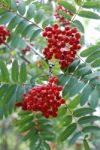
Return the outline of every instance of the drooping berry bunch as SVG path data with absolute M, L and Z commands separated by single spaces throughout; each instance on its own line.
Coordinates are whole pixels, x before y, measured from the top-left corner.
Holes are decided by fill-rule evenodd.
M 80 42 L 80 34 L 77 29 L 78 28 L 72 28 L 69 26 L 65 26 L 64 29 L 62 29 L 57 25 L 59 24 L 55 24 L 51 27 L 46 27 L 43 32 L 43 36 L 46 37 L 47 41 L 47 46 L 44 48 L 43 53 L 48 60 L 52 59 L 53 56 L 55 56 L 55 58 L 59 60 L 59 63 L 61 67 L 61 69 L 64 69 L 69 66 L 69 65 L 74 59 L 77 52 L 81 47 Z
M 5 43 L 7 37 L 10 36 L 10 32 L 4 25 L 0 25 L 0 45 Z
M 26 48 L 22 50 L 22 54 L 24 54 L 24 55 L 32 49 L 28 46 Z
M 18 107 L 22 107 L 23 110 L 38 111 L 42 112 L 42 115 L 46 117 L 47 119 L 49 116 L 56 117 L 57 115 L 58 107 L 66 102 L 65 101 L 60 95 L 61 90 L 62 92 L 62 86 L 58 86 L 57 84 L 58 82 L 58 78 L 54 76 L 52 76 L 49 80 L 47 84 L 46 85 L 42 85 L 36 86 L 29 90 L 28 93 L 29 94 L 24 95 L 23 100 L 24 101 L 20 103 L 16 103 L 17 108 Z
M 60 22 L 64 25 L 69 25 L 69 21 L 64 18 L 61 14 L 58 13 L 61 11 L 62 11 L 67 14 L 71 16 L 75 15 L 70 11 L 66 9 L 61 5 L 58 5 L 55 10 L 55 14 L 54 15 L 59 21 Z

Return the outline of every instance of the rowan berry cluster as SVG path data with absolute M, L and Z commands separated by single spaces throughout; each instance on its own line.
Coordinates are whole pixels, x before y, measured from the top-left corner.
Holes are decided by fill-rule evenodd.
M 5 43 L 7 37 L 10 36 L 10 31 L 8 30 L 7 29 L 4 25 L 0 25 L 0 45 Z
M 69 66 L 69 65 L 74 59 L 77 52 L 81 47 L 80 42 L 80 34 L 77 29 L 78 28 L 72 28 L 69 26 L 65 26 L 64 29 L 62 29 L 57 25 L 59 24 L 55 24 L 51 27 L 46 27 L 43 32 L 43 37 L 46 37 L 47 41 L 47 46 L 44 48 L 43 53 L 48 60 L 52 59 L 53 56 L 55 56 L 55 58 L 59 60 L 59 64 L 60 64 L 62 70 Z
M 58 116 L 57 115 L 57 113 L 59 106 L 65 103 L 65 101 L 60 95 L 61 90 L 62 92 L 62 86 L 58 86 L 57 84 L 58 82 L 58 78 L 54 76 L 52 76 L 49 80 L 47 84 L 46 85 L 42 85 L 36 86 L 29 90 L 28 93 L 29 94 L 24 95 L 23 100 L 24 101 L 20 103 L 16 103 L 17 108 L 18 107 L 22 107 L 23 110 L 38 111 L 42 112 L 42 115 L 47 118 L 51 116 L 54 117 Z
M 61 11 L 62 11 L 67 14 L 71 16 L 75 15 L 70 11 L 66 9 L 61 5 L 58 5 L 55 10 L 55 14 L 54 15 L 59 21 L 60 22 L 64 25 L 69 25 L 69 21 L 64 18 L 61 14 L 58 13 Z
M 22 50 L 22 54 L 24 54 L 25 55 L 28 51 L 29 53 L 31 49 L 28 45 L 26 48 Z

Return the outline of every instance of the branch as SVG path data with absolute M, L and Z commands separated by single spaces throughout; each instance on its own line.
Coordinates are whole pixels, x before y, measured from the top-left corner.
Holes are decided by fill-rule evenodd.
M 44 29 L 39 26 L 34 22 L 33 22 L 27 18 L 23 16 L 12 10 L 9 8 L 9 10 L 6 6 L 2 5 L 1 8 L 4 8 L 8 11 L 13 13 L 14 14 L 15 14 L 21 18 L 22 18 L 27 21 L 33 25 L 37 27 L 43 31 L 43 30 Z
M 83 62 L 85 62 L 83 63 L 87 65 L 86 66 L 90 67 L 92 72 L 96 72 L 95 71 L 91 66 L 92 65 L 90 65 L 85 61 L 77 54 L 77 57 Z

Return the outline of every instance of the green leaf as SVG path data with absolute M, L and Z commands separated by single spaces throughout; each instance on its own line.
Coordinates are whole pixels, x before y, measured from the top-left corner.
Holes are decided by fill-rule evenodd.
M 27 11 L 26 17 L 29 19 L 33 18 L 34 17 L 35 5 L 34 4 L 30 4 Z
M 25 2 L 22 0 L 19 2 L 18 8 L 18 12 L 22 15 L 26 14 L 25 13 L 25 9 L 26 11 L 25 6 Z
M 88 57 L 86 56 L 91 55 L 95 52 L 100 50 L 100 45 L 98 44 L 99 45 L 94 45 L 82 51 L 80 55 L 83 57 Z
M 71 124 L 72 120 L 72 116 L 70 115 L 69 115 L 62 117 L 62 118 L 60 122 L 60 125 L 58 125 L 62 127 L 63 126 L 69 126 L 67 125 Z
M 30 37 L 30 33 L 31 35 L 34 31 L 34 26 L 31 24 L 27 26 L 26 27 L 22 32 L 22 36 L 25 37 L 31 38 Z
M 7 24 L 9 21 L 10 23 L 10 20 L 16 15 L 11 13 L 11 12 L 7 12 L 3 13 L 3 14 L 0 18 L 0 24 Z
M 96 67 L 100 67 L 100 58 L 98 58 L 98 59 L 94 61 L 91 65 L 91 66 L 95 68 Z
M 22 20 L 18 25 L 16 28 L 15 32 L 19 34 L 21 34 L 23 31 L 28 25 L 28 23 L 24 20 Z
M 89 123 L 99 120 L 100 120 L 100 117 L 96 116 L 85 116 L 81 118 L 78 120 L 79 125 L 80 124 L 84 124 Z
M 59 80 L 59 85 L 65 86 L 63 85 L 67 84 L 65 83 L 68 82 L 70 78 L 71 77 L 65 74 L 61 74 L 63 75 L 60 75 Z
M 15 35 L 12 35 L 11 40 L 11 46 L 12 48 L 16 48 L 20 50 L 24 49 L 26 46 L 26 44 L 24 40 L 20 37 Z
M 96 78 L 100 76 L 100 71 L 97 71 L 93 73 L 85 76 L 85 79 L 91 80 Z
M 41 10 L 37 10 L 39 11 L 35 14 L 34 19 L 36 23 L 40 23 L 41 21 L 44 16 L 44 10 L 43 9 L 39 9 Z
M 70 79 L 65 86 L 62 93 L 63 96 L 66 96 L 69 92 L 72 87 L 76 82 L 76 78 L 75 77 L 71 77 Z
M 59 137 L 60 141 L 63 141 L 67 139 L 76 129 L 76 123 L 72 123 L 72 124 L 67 127 L 67 128 L 62 131 L 64 132 L 61 132 L 60 139 Z
M 13 17 L 13 18 L 8 25 L 8 29 L 10 30 L 16 27 L 16 25 L 18 25 L 22 20 L 20 17 L 17 16 Z
M 88 85 L 86 85 L 83 90 L 80 97 L 80 103 L 82 107 L 86 102 L 87 102 L 90 95 L 92 91 L 92 88 Z
M 43 21 L 42 26 L 44 28 L 49 25 L 50 21 L 50 19 L 47 19 Z
M 98 104 L 99 98 L 99 93 L 96 89 L 92 91 L 90 98 L 90 105 L 92 108 L 96 108 Z
M 68 106 L 72 109 L 76 108 L 77 106 L 80 102 L 80 96 L 79 95 L 77 96 L 70 102 Z
M 2 95 L 3 96 L 7 93 L 5 91 L 9 90 L 8 89 L 8 86 L 9 85 L 5 84 L 1 86 L 0 89 L 0 100 L 2 99 Z
M 60 1 L 62 2 L 58 2 L 63 6 L 64 6 L 64 8 L 68 9 L 70 11 L 75 14 L 76 12 L 76 8 L 71 4 L 65 1 Z
M 13 94 L 17 93 L 15 92 L 16 90 L 16 85 L 11 85 L 8 89 L 6 93 L 2 99 L 1 99 L 0 103 L 0 107 L 4 107 L 3 106 L 10 101 L 13 96 Z
M 31 37 L 30 41 L 34 40 L 40 33 L 41 31 L 41 29 L 38 29 L 34 31 Z
M 78 27 L 79 30 L 83 33 L 84 33 L 84 27 L 80 21 L 79 20 L 75 20 L 74 22 L 73 20 L 72 26 L 74 26 Z
M 13 11 L 17 11 L 17 7 L 16 2 L 15 0 L 10 0 L 11 2 L 11 8 Z
M 31 129 L 33 129 L 34 125 L 34 123 L 33 122 L 29 122 L 29 123 L 24 126 L 23 125 L 20 129 L 19 127 L 20 132 L 25 132 Z
M 18 62 L 17 60 L 14 60 L 12 66 L 12 79 L 14 82 L 18 82 L 19 71 Z
M 60 10 L 59 13 L 61 15 L 66 19 L 69 20 L 71 20 L 72 17 L 63 11 Z
M 76 82 L 72 87 L 71 89 L 70 87 L 69 96 L 71 97 L 76 95 L 80 93 L 79 92 L 84 88 L 84 83 L 81 82 L 76 80 Z
M 85 150 L 90 150 L 89 144 L 88 143 L 86 139 L 84 139 L 84 146 Z
M 92 73 L 90 66 L 86 66 L 84 67 L 83 67 L 80 69 L 79 70 L 80 75 L 83 77 L 88 74 Z
M 74 133 L 70 139 L 69 138 L 69 143 L 70 145 L 75 144 L 77 140 L 81 135 L 82 134 L 80 130 L 79 132 Z
M 77 3 L 76 4 L 80 6 L 83 2 L 83 0 L 73 0 Z
M 96 51 L 92 54 L 88 56 L 90 57 L 87 57 L 86 62 L 90 63 L 99 58 L 100 58 L 100 51 Z
M 51 150 L 50 146 L 48 146 L 50 145 L 45 142 L 43 143 L 45 148 L 47 148 L 44 150 Z
M 80 63 L 80 60 L 76 58 L 69 66 L 68 68 L 68 72 L 74 72 L 74 71 Z
M 86 126 L 88 127 L 84 127 L 82 131 L 82 132 L 87 133 L 95 133 L 100 131 L 100 127 L 94 126 Z
M 100 1 L 99 0 L 94 2 L 93 1 L 85 2 L 84 3 L 82 6 L 84 8 L 94 8 L 99 9 L 100 7 Z
M 93 12 L 89 11 L 88 11 L 82 10 L 84 11 L 80 11 L 78 15 L 82 17 L 88 18 L 91 19 L 100 19 L 100 16 L 97 14 Z
M 1 59 L 0 62 L 0 68 L 2 81 L 10 82 L 9 81 L 9 73 L 7 67 L 3 61 Z
M 26 81 L 27 79 L 27 75 L 26 64 L 24 62 L 21 64 L 20 71 L 20 82 L 22 82 L 22 83 Z
M 75 110 L 73 113 L 75 117 L 80 117 L 85 115 L 90 114 L 96 111 L 92 108 L 88 107 L 83 107 L 85 108 L 80 108 Z

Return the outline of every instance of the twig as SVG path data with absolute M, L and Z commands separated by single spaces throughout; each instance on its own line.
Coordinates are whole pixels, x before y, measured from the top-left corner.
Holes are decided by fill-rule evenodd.
M 29 64 L 31 64 L 31 62 L 23 56 L 19 54 L 18 55 L 19 57 Z
M 96 72 L 95 71 L 91 66 L 92 65 L 90 65 L 86 62 L 77 54 L 77 56 L 80 60 L 86 64 L 86 66 L 90 67 L 92 72 Z
M 39 56 L 39 57 L 47 62 L 44 56 L 36 50 L 35 50 L 31 44 L 26 41 L 25 41 L 27 45 L 28 46 L 33 50 L 35 54 Z
M 30 64 L 32 63 L 28 60 L 26 59 L 28 58 L 24 58 L 26 57 L 20 55 L 19 53 L 18 55 L 19 57 L 29 64 Z M 12 48 L 7 44 L 9 43 L 4 43 L 4 44 L 8 49 L 12 50 Z

